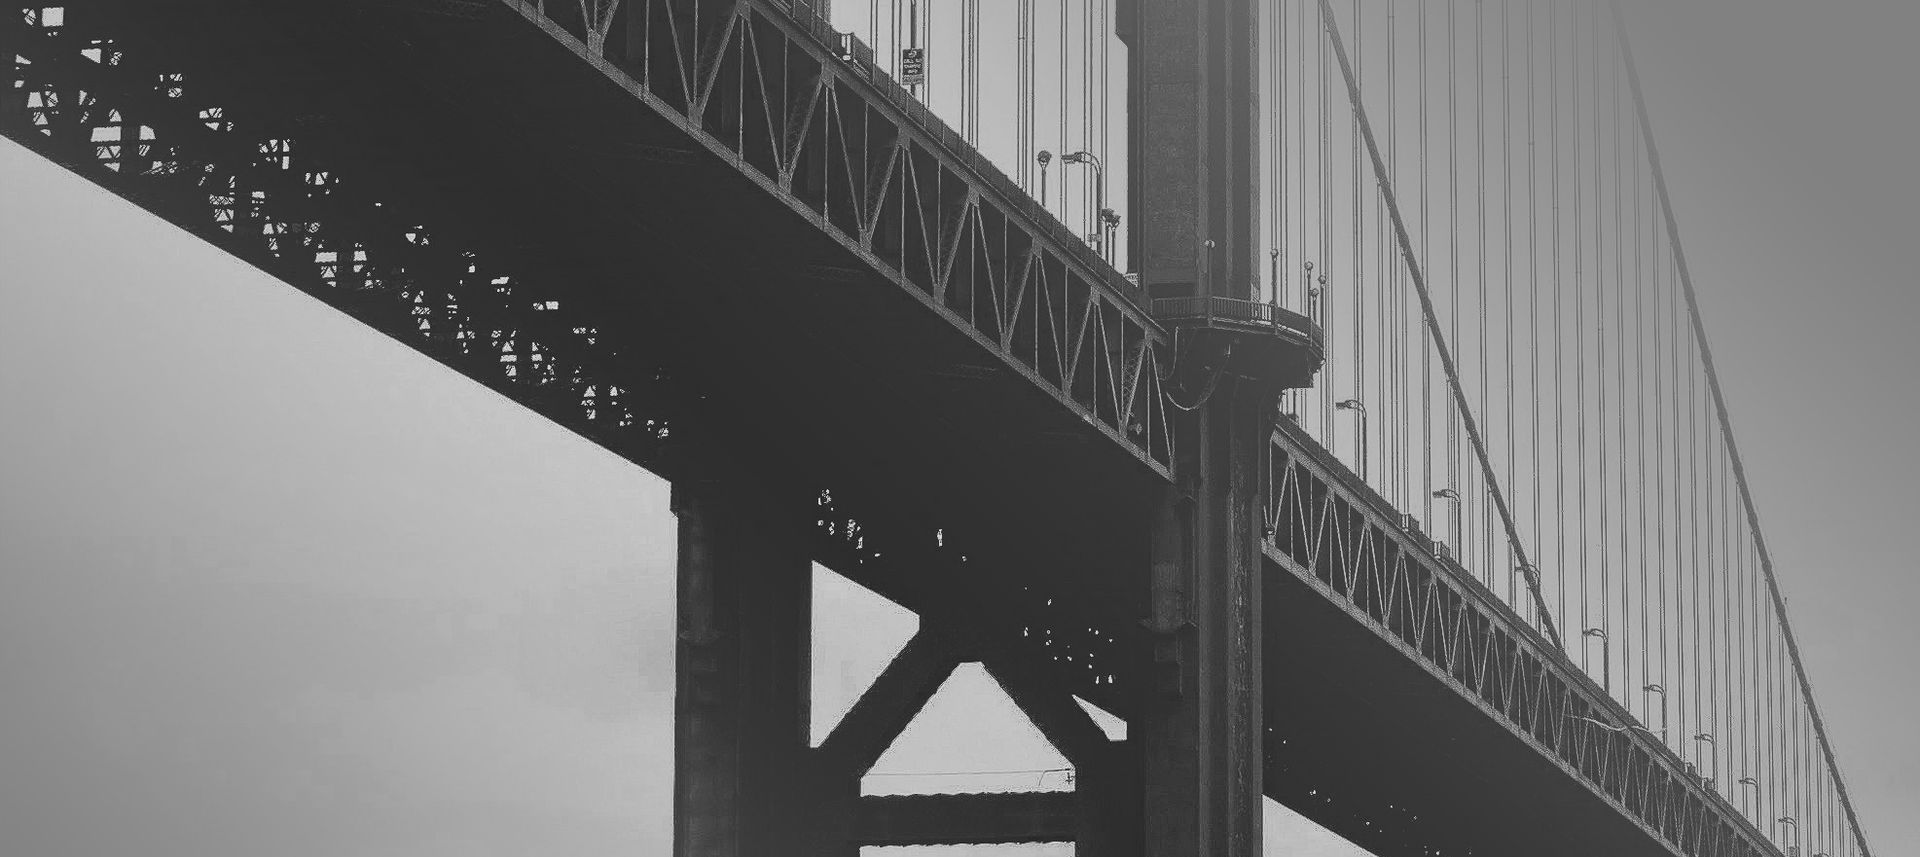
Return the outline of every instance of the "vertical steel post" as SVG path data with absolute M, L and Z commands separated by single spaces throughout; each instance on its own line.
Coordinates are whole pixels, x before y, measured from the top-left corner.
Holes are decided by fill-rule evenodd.
M 1230 376 L 1177 426 L 1176 484 L 1154 512 L 1149 625 L 1154 633 L 1154 685 L 1140 706 L 1145 853 L 1157 857 L 1255 857 L 1261 846 L 1263 723 L 1260 652 L 1260 471 L 1278 391 Z M 1250 300 L 1259 296 L 1258 0 L 1136 0 L 1123 9 L 1130 47 L 1132 207 L 1142 283 L 1153 298 L 1198 294 Z M 1226 360 L 1226 354 L 1181 354 L 1181 361 Z
M 1149 629 L 1154 633 L 1155 683 L 1141 707 L 1145 722 L 1139 730 L 1144 791 L 1145 853 L 1159 857 L 1254 857 L 1260 850 L 1264 719 L 1262 700 L 1261 635 L 1260 472 L 1274 408 L 1273 392 L 1225 380 L 1210 402 L 1183 421 L 1178 468 L 1183 478 L 1158 508 L 1153 530 Z
M 674 853 L 677 857 L 748 857 L 788 853 L 805 835 L 809 789 L 805 781 L 810 691 L 811 565 L 804 538 L 804 503 L 773 513 L 763 494 L 733 486 L 674 483 L 672 508 L 678 519 L 678 626 L 675 722 Z

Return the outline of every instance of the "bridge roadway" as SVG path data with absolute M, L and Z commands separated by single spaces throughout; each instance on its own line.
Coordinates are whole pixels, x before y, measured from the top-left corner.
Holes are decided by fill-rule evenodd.
M 15 58 L 0 113 L 5 135 L 668 479 L 744 484 L 814 509 L 815 558 L 928 617 L 1020 633 L 1055 679 L 1124 717 L 1151 683 L 1143 616 L 1147 519 L 1170 474 L 1175 431 L 1157 378 L 1170 366 L 1172 337 L 1141 310 L 1135 290 L 889 81 L 866 70 L 810 11 L 775 0 L 659 0 L 613 21 L 603 57 L 588 54 L 581 24 L 516 0 L 366 0 L 297 4 L 201 0 L 44 0 L 0 17 L 0 57 Z M 1768 842 L 1656 741 L 1585 724 L 1633 720 L 1487 590 L 1302 432 L 1279 426 L 1263 474 L 1269 537 L 1263 583 L 1267 794 L 1377 854 L 1774 854 Z

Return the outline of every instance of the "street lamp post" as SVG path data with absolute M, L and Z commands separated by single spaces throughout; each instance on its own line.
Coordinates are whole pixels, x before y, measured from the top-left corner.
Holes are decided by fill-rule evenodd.
M 1717 774 L 1717 746 L 1714 736 L 1709 733 L 1699 733 L 1692 736 L 1695 741 L 1706 745 L 1708 752 L 1708 765 L 1709 775 L 1705 780 L 1711 790 Z
M 1592 627 L 1582 630 L 1583 637 L 1600 639 L 1602 646 L 1602 667 L 1603 689 L 1610 695 L 1611 691 L 1610 684 L 1610 641 L 1605 630 L 1597 627 Z
M 1349 398 L 1336 403 L 1336 409 L 1354 411 L 1357 416 L 1358 439 L 1357 443 L 1358 457 L 1356 464 L 1357 474 L 1364 483 L 1367 478 L 1368 438 L 1367 424 L 1368 420 L 1366 408 L 1359 399 Z
M 1513 569 L 1513 573 L 1519 575 L 1530 590 L 1538 591 L 1541 584 L 1541 578 L 1537 567 L 1530 564 L 1520 564 Z M 1536 606 L 1532 609 L 1534 624 L 1540 624 L 1546 618 L 1545 613 Z
M 1737 784 L 1751 787 L 1751 800 L 1751 805 L 1746 809 L 1749 816 L 1758 811 L 1759 793 L 1759 784 L 1756 778 L 1750 775 L 1746 775 L 1738 779 Z
M 1270 304 L 1277 306 L 1279 302 L 1280 282 L 1280 251 L 1276 249 L 1270 249 Z
M 1060 156 L 1063 164 L 1081 164 L 1091 166 L 1094 172 L 1095 190 L 1095 203 L 1088 222 L 1093 228 L 1093 236 L 1097 251 L 1101 253 L 1104 258 L 1108 258 L 1106 248 L 1104 215 L 1111 213 L 1105 202 L 1104 166 L 1096 155 L 1083 150 Z M 1114 218 L 1116 224 L 1118 219 L 1116 214 Z
M 1311 260 L 1304 262 L 1303 284 L 1306 292 L 1306 307 L 1308 320 L 1316 324 L 1321 324 L 1319 305 L 1325 285 L 1325 276 L 1323 272 L 1316 286 L 1314 278 L 1314 264 Z
M 1446 500 L 1452 504 L 1449 510 L 1449 541 L 1455 550 L 1460 550 L 1464 547 L 1460 543 L 1462 538 L 1460 509 L 1461 499 L 1457 491 L 1449 486 L 1432 491 L 1432 498 Z
M 1040 169 L 1040 177 L 1039 181 L 1040 195 L 1039 201 L 1044 211 L 1048 206 L 1048 182 L 1047 175 L 1049 166 L 1053 159 L 1053 154 L 1047 150 L 1042 150 L 1035 156 Z
M 1664 743 L 1666 741 L 1668 729 L 1667 714 L 1666 689 L 1658 683 L 1649 683 L 1643 687 L 1643 693 L 1658 694 L 1661 700 L 1660 706 L 1661 718 L 1660 734 Z
M 1102 207 L 1099 212 L 1101 227 L 1104 232 L 1103 246 L 1104 257 L 1110 264 L 1114 264 L 1117 254 L 1117 229 L 1122 219 L 1113 209 Z

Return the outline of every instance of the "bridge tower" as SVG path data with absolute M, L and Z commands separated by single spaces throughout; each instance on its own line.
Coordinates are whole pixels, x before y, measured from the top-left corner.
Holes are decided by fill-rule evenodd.
M 1260 850 L 1264 760 L 1261 664 L 1261 466 L 1281 390 L 1305 384 L 1319 364 L 1320 346 L 1276 308 L 1258 302 L 1258 0 L 1115 0 L 1117 33 L 1129 46 L 1132 258 L 1140 260 L 1141 285 L 1160 322 L 1179 333 L 1169 384 L 1179 405 L 1172 485 L 1138 512 L 1152 534 L 1140 606 L 1150 641 L 1126 741 L 1109 743 L 1068 694 L 1036 677 L 972 629 L 942 626 L 923 616 L 923 632 L 906 647 L 819 748 L 806 747 L 808 612 L 804 522 L 785 514 L 801 502 L 744 502 L 761 487 L 675 481 L 676 511 L 680 518 L 680 629 L 676 748 L 676 854 L 680 857 L 730 857 L 782 853 L 855 857 L 861 845 L 1072 840 L 1082 857 L 1254 857 Z M 960 662 L 978 660 L 1079 772 L 1075 793 L 862 798 L 860 779 Z
M 1308 350 L 1317 364 L 1317 346 L 1307 343 L 1276 344 L 1258 297 L 1258 39 L 1260 16 L 1257 0 L 1135 0 L 1123 4 L 1123 34 L 1130 46 L 1131 199 L 1134 251 L 1154 313 L 1178 333 L 1176 376 L 1185 390 L 1173 484 L 1155 508 L 1148 605 L 1158 688 L 1140 705 L 1134 726 L 1141 752 L 1143 854 L 1175 857 L 1252 857 L 1260 852 L 1263 755 L 1259 468 L 1280 388 L 1305 381 L 1297 361 Z

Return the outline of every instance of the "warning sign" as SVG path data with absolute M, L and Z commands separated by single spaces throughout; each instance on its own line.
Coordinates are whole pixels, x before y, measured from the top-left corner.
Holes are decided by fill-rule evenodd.
M 912 86 L 924 84 L 926 76 L 925 59 L 925 48 L 904 48 L 901 53 L 901 82 L 906 85 Z

